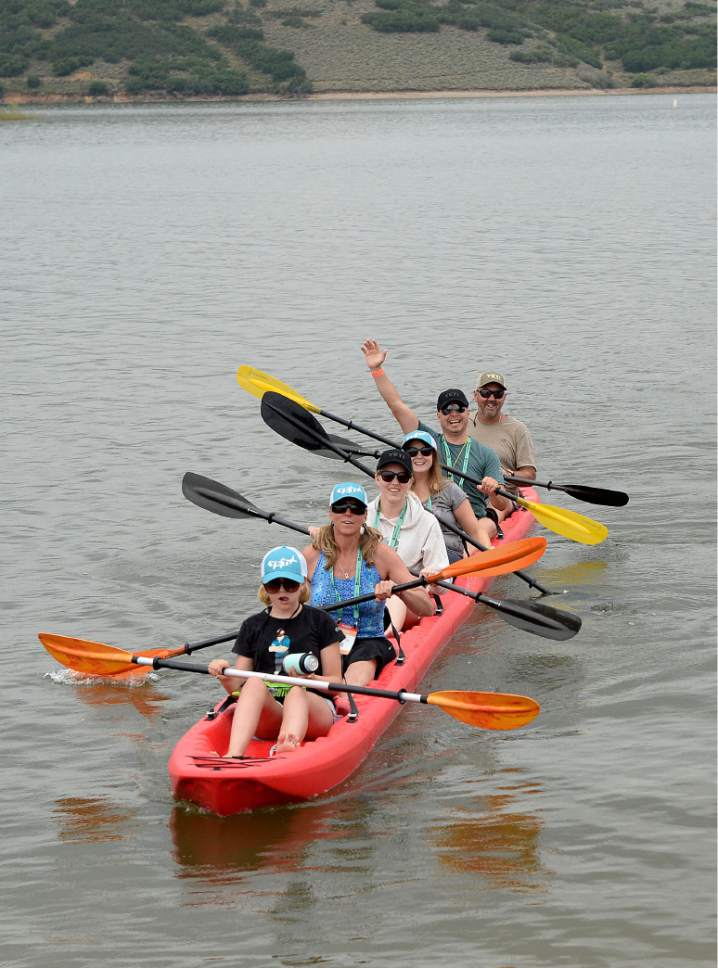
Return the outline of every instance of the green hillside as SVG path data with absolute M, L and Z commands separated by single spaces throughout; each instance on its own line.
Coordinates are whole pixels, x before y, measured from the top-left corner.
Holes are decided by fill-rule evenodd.
M 692 0 L 415 0 L 304 0 L 306 6 L 283 0 L 0 0 L 0 90 L 8 100 L 21 96 L 140 97 L 237 96 L 253 92 L 299 96 L 313 91 L 492 90 L 689 85 L 716 83 L 716 5 Z

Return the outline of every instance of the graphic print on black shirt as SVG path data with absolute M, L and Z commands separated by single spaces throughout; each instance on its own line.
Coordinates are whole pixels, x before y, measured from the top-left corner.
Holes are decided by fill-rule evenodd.
M 281 655 L 280 663 L 286 654 L 311 652 L 321 661 L 321 650 L 331 644 L 343 640 L 343 633 L 337 630 L 334 622 L 325 611 L 304 604 L 300 613 L 292 618 L 274 618 L 264 611 L 251 616 L 243 622 L 233 649 L 234 653 L 251 659 L 255 672 L 277 673 L 276 658 Z M 284 649 L 285 639 L 289 639 L 288 647 Z

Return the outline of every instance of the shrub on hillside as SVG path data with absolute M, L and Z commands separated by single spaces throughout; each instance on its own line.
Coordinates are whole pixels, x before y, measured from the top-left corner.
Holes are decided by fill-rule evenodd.
M 91 56 L 79 57 L 67 57 L 54 62 L 52 66 L 54 76 L 61 77 L 67 76 L 82 68 L 91 65 L 94 59 Z
M 260 29 L 245 27 L 238 27 L 230 25 L 213 27 L 207 31 L 207 35 L 218 41 L 220 43 L 231 48 L 240 42 L 246 40 L 264 40 L 264 32 Z
M 12 77 L 21 75 L 27 69 L 28 61 L 24 56 L 17 54 L 0 54 L 0 76 L 7 77 Z
M 232 50 L 255 69 L 270 76 L 275 83 L 295 79 L 303 81 L 306 77 L 306 73 L 294 60 L 294 55 L 292 51 L 273 48 L 261 42 L 264 36 L 262 31 L 229 25 L 212 28 L 207 34 Z
M 224 0 L 154 0 L 150 3 L 145 0 L 124 0 L 124 6 L 140 19 L 158 21 L 178 21 L 190 16 L 203 16 L 221 11 L 224 6 Z M 77 0 L 79 4 L 83 0 Z
M 511 31 L 499 28 L 488 30 L 487 39 L 495 43 L 506 45 L 520 45 L 524 42 L 524 37 L 522 33 L 515 31 Z
M 631 82 L 631 86 L 637 88 L 648 88 L 656 86 L 656 80 L 649 74 L 642 73 L 633 78 Z
M 557 37 L 556 42 L 557 50 L 576 62 L 582 61 L 598 69 L 603 66 L 600 57 L 596 54 L 592 48 L 570 36 L 563 34 Z
M 402 8 L 396 11 L 376 14 L 371 13 L 362 15 L 362 21 L 380 32 L 437 32 L 440 28 L 441 22 L 438 14 L 422 10 Z
M 607 71 L 599 70 L 584 64 L 578 66 L 576 74 L 579 79 L 595 88 L 602 89 L 609 89 L 615 87 L 615 81 Z

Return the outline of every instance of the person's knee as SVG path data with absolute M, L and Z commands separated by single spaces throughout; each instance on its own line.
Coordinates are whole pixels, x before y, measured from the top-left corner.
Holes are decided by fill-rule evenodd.
M 488 518 L 483 518 L 479 523 L 479 528 L 486 541 L 488 542 L 497 534 L 497 530 L 496 526 L 492 520 Z
M 349 666 L 345 675 L 345 681 L 350 684 L 355 685 L 365 685 L 372 681 L 376 675 L 376 659 L 369 661 L 362 661 Z
M 268 690 L 263 680 L 253 678 L 249 678 L 244 684 L 240 693 L 240 697 L 260 699 L 264 698 L 268 692 Z
M 293 709 L 299 707 L 304 704 L 306 704 L 307 696 L 303 687 L 299 686 L 293 686 L 286 695 L 284 701 L 284 705 L 285 709 Z

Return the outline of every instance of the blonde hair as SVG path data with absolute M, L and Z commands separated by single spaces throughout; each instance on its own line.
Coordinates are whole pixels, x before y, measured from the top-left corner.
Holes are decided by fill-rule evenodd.
M 304 604 L 309 601 L 311 594 L 309 586 L 306 580 L 302 584 L 299 594 L 299 603 Z M 263 584 L 260 584 L 258 591 L 258 599 L 267 607 L 271 607 L 271 599 Z
M 428 473 L 428 484 L 430 495 L 433 496 L 441 492 L 451 481 L 443 475 L 438 452 L 434 449 L 432 463 Z M 416 477 L 413 473 L 414 478 L 411 489 L 414 492 L 416 485 Z M 416 438 L 423 444 L 426 444 L 422 439 Z M 407 440 L 407 444 L 411 442 Z
M 313 547 L 322 553 L 326 560 L 326 571 L 333 569 L 338 557 L 338 551 L 335 540 L 333 525 L 331 523 L 321 527 L 317 536 L 313 542 Z M 359 541 L 359 547 L 363 560 L 369 565 L 374 564 L 376 548 L 383 539 L 381 533 L 373 528 L 364 525 Z

